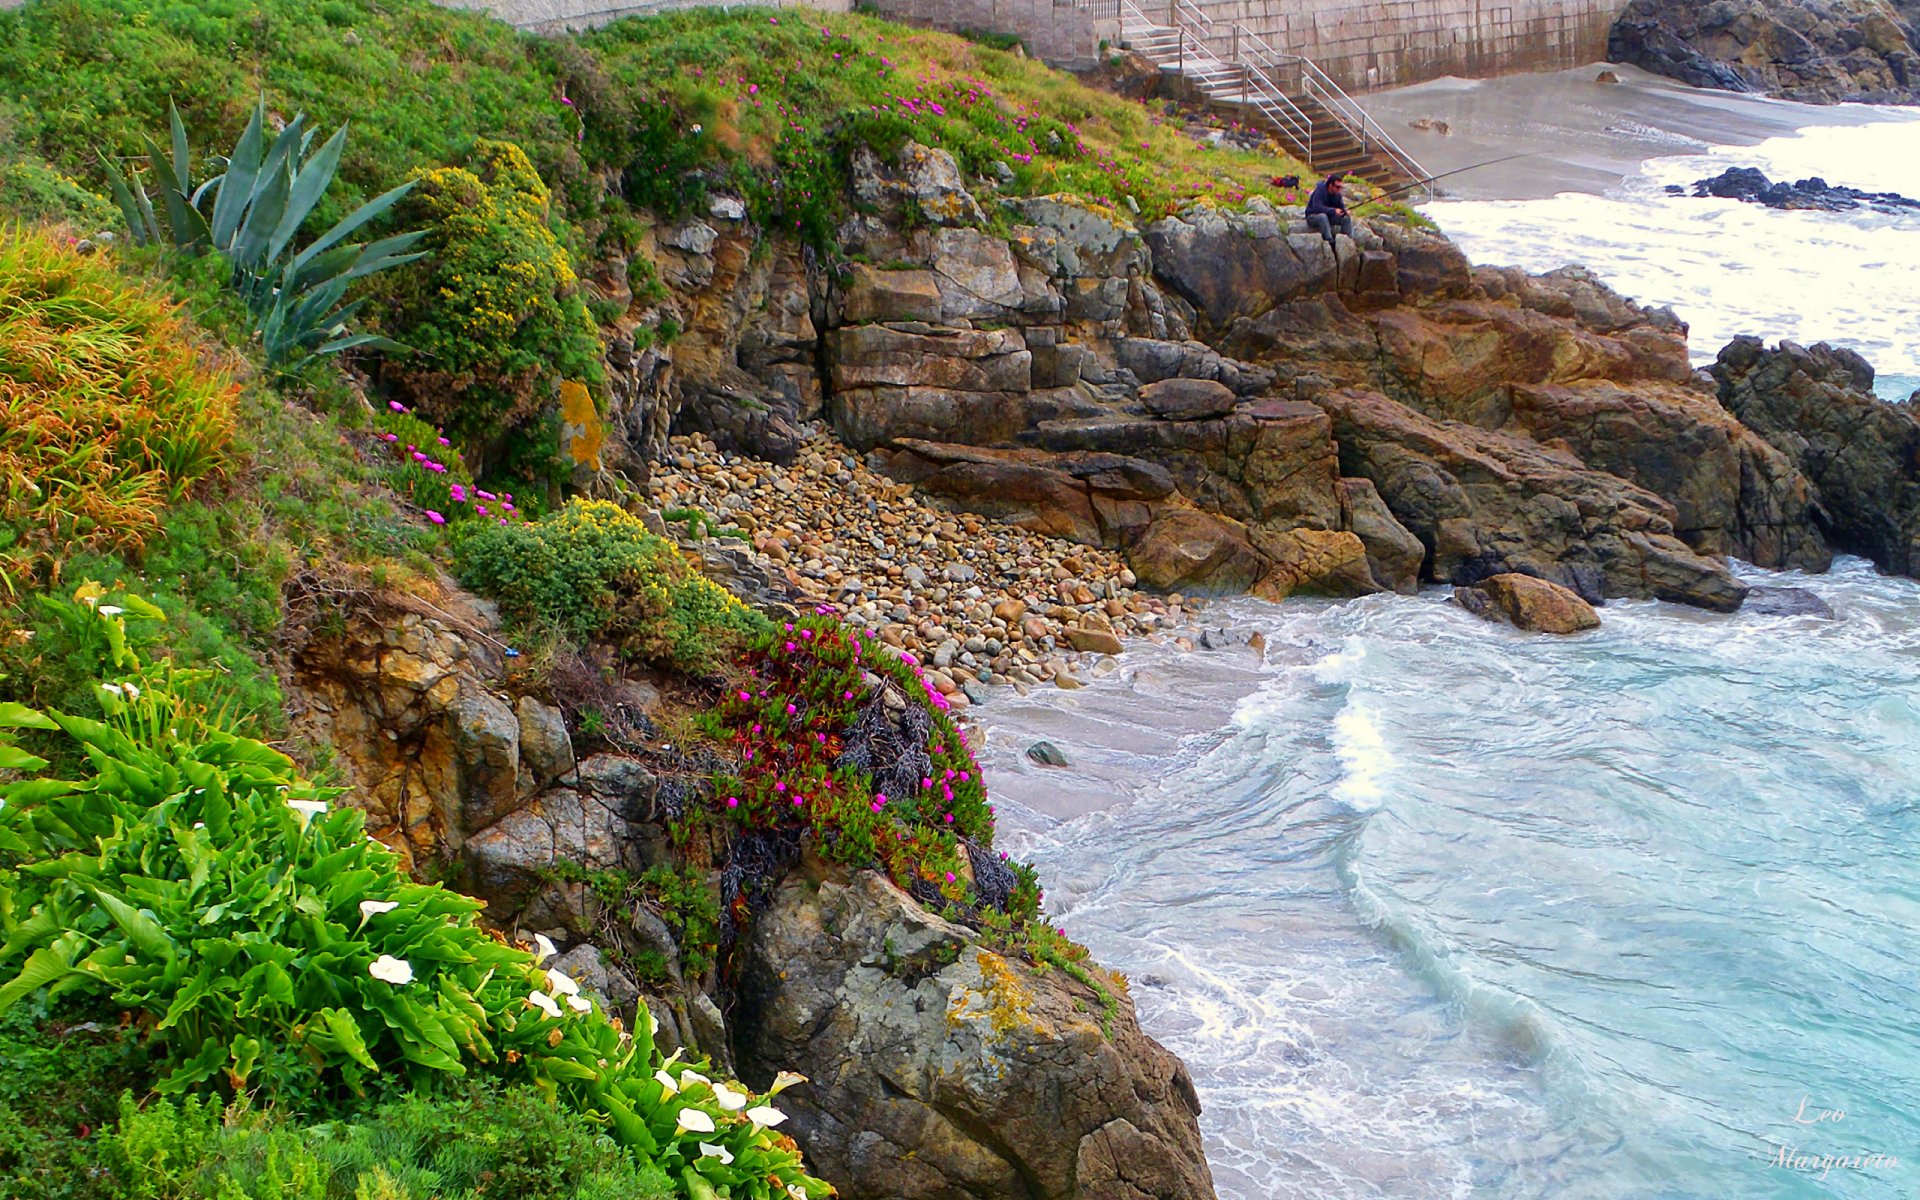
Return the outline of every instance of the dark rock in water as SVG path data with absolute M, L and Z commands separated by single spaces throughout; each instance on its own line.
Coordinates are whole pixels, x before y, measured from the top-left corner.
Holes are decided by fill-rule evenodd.
M 1033 744 L 1026 752 L 1028 759 L 1042 765 L 1063 768 L 1070 765 L 1064 753 L 1053 743 L 1043 740 Z
M 1755 587 L 1750 590 L 1742 611 L 1762 615 L 1793 616 L 1814 616 L 1830 619 L 1835 615 L 1830 605 L 1814 593 L 1803 589 L 1776 587 Z
M 1783 210 L 1850 211 L 1864 207 L 1885 212 L 1920 211 L 1920 202 L 1894 193 L 1872 193 L 1849 187 L 1829 185 L 1822 177 L 1812 177 L 1795 182 L 1773 181 L 1757 169 L 1736 167 L 1710 179 L 1696 181 L 1693 196 L 1737 199 Z M 1684 189 L 1669 187 L 1669 193 L 1680 194 Z
M 1758 338 L 1742 337 L 1724 347 L 1713 369 L 1722 406 L 1792 460 L 1813 486 L 1817 520 L 1834 548 L 1869 558 L 1885 571 L 1920 577 L 1920 413 L 1907 405 L 1887 402 L 1874 395 L 1874 369 L 1858 353 L 1821 344 L 1806 348 L 1786 340 L 1770 351 Z
M 1485 619 L 1508 622 L 1523 630 L 1559 634 L 1570 634 L 1599 627 L 1600 619 L 1589 604 L 1569 589 L 1551 582 L 1518 574 L 1509 573 L 1489 577 L 1472 586 L 1456 586 L 1453 595 L 1455 601 L 1468 611 Z
M 1850 101 L 1906 105 L 1920 99 L 1920 63 L 1913 0 L 1629 0 L 1610 31 L 1608 57 L 1694 85 L 1737 92 L 1765 92 L 1805 103 L 1827 104 Z
M 1621 82 L 1620 78 L 1617 73 L 1611 70 L 1601 70 L 1596 77 L 1596 82 L 1602 84 L 1615 85 Z

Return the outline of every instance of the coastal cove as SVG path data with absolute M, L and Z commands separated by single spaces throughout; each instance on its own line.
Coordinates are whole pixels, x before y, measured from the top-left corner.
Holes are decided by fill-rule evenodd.
M 1221 602 L 1203 614 L 1217 652 L 1134 645 L 1123 670 L 1075 693 L 1047 692 L 986 706 L 983 763 L 1007 804 L 1009 835 L 1048 874 L 1056 919 L 1131 979 L 1144 1024 L 1192 1066 L 1219 1194 L 1241 1200 L 1371 1197 L 1838 1197 L 1895 1200 L 1915 1190 L 1920 1043 L 1906 1014 L 1920 975 L 1912 954 L 1920 875 L 1907 851 L 1920 822 L 1920 585 L 1845 559 L 1824 577 L 1744 571 L 1746 581 L 1809 588 L 1835 607 L 1836 618 L 1712 615 L 1656 602 L 1610 602 L 1600 630 L 1565 640 L 1490 627 L 1448 602 L 1445 590 L 1356 601 Z M 1899 1164 L 1827 1172 L 1768 1166 L 1783 1145 L 1804 1153 L 1895 1156 Z M 1795 1123 L 1803 1095 L 1846 1116 L 1815 1128 Z M 1063 752 L 1066 769 L 1037 765 L 1025 750 L 1042 738 Z

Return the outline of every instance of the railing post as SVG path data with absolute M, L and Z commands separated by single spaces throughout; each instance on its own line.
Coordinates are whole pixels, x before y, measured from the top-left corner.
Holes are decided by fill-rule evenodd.
M 1231 61 L 1237 64 L 1240 60 L 1240 51 L 1239 47 L 1240 35 L 1240 26 L 1236 24 L 1232 26 L 1231 45 Z
M 1178 8 L 1178 0 L 1169 0 L 1168 15 L 1168 26 L 1177 30 L 1179 29 Z

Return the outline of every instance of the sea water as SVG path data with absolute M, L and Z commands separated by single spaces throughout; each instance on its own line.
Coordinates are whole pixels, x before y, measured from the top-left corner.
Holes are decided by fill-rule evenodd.
M 1128 977 L 1143 1025 L 1189 1063 L 1205 1108 L 1201 1122 L 1219 1193 L 1228 1200 L 1467 1197 L 1905 1200 L 1920 1195 L 1920 584 L 1845 558 L 1822 577 L 1738 569 L 1749 582 L 1808 588 L 1833 605 L 1835 618 L 1711 614 L 1659 602 L 1609 602 L 1599 631 L 1561 639 L 1484 623 L 1447 602 L 1445 590 L 1344 602 L 1231 600 L 1206 610 L 1215 651 L 1138 644 L 1087 689 L 997 698 L 982 710 L 987 775 L 1001 798 L 1002 838 L 1042 866 L 1055 919 Z M 1652 161 L 1610 194 L 1435 205 L 1435 216 L 1476 258 L 1544 269 L 1584 261 L 1629 294 L 1678 308 L 1704 361 L 1736 332 L 1853 345 L 1890 376 L 1920 376 L 1920 218 L 1792 213 L 1662 191 L 1733 165 L 1920 195 L 1920 125 L 1897 113 L 1883 127 L 1819 128 L 1743 148 Z M 1071 766 L 1043 768 L 1024 753 L 1040 737 L 1061 747 Z
M 1757 167 L 1775 181 L 1823 177 L 1828 183 L 1920 199 L 1920 113 L 1852 106 L 1848 116 L 1865 124 L 1816 125 L 1751 146 L 1714 148 L 1650 160 L 1636 173 L 1601 193 L 1567 192 L 1549 198 L 1508 201 L 1439 201 L 1426 210 L 1476 262 L 1511 264 L 1541 271 L 1576 263 L 1586 265 L 1618 290 L 1646 304 L 1672 306 L 1691 326 L 1690 344 L 1696 363 L 1710 363 L 1729 340 L 1742 333 L 1809 344 L 1825 341 L 1860 351 L 1877 369 L 1882 396 L 1905 401 L 1920 385 L 1920 211 L 1788 212 L 1736 200 L 1668 194 L 1669 184 L 1685 187 L 1735 166 Z
M 1540 1198 L 1913 1197 L 1920 1188 L 1920 585 L 1848 559 L 1822 578 L 1745 571 L 1750 581 L 1808 587 L 1834 605 L 1836 618 L 1709 614 L 1657 602 L 1610 602 L 1599 631 L 1563 639 L 1490 625 L 1447 602 L 1443 590 L 1341 603 L 1228 601 L 1206 613 L 1234 648 L 1191 653 L 1141 645 L 1119 671 L 1078 692 L 1044 691 L 987 705 L 985 762 L 1009 845 L 1042 865 L 1055 918 L 1129 978 L 1143 1024 L 1192 1067 L 1215 1180 L 1228 1200 L 1463 1197 Z M 1040 736 L 1056 742 L 1071 766 L 1042 768 L 1023 753 Z M 1242 643 L 1263 635 L 1264 659 Z

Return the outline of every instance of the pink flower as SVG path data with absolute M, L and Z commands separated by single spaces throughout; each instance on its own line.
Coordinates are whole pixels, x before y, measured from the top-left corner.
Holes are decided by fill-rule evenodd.
M 787 786 L 784 781 L 777 781 L 775 787 L 776 792 L 785 792 Z
M 427 510 L 426 515 L 430 522 L 436 526 L 446 524 L 446 519 L 443 514 L 433 510 Z
M 736 796 L 727 797 L 726 806 L 730 809 L 734 809 L 738 807 L 740 799 Z
M 404 414 L 408 411 L 406 407 L 397 401 L 389 401 L 389 407 L 393 412 Z
M 752 697 L 748 691 L 742 690 L 738 693 L 740 701 L 751 701 Z
M 956 881 L 956 877 L 954 873 L 949 871 L 945 873 L 945 881 L 951 883 Z
M 487 515 L 488 510 L 485 505 L 476 505 L 475 508 L 476 512 L 481 515 Z
M 443 436 L 437 439 L 440 446 L 450 446 L 450 440 Z
M 788 715 L 792 715 L 797 714 L 797 707 L 790 703 L 785 706 L 785 710 Z

